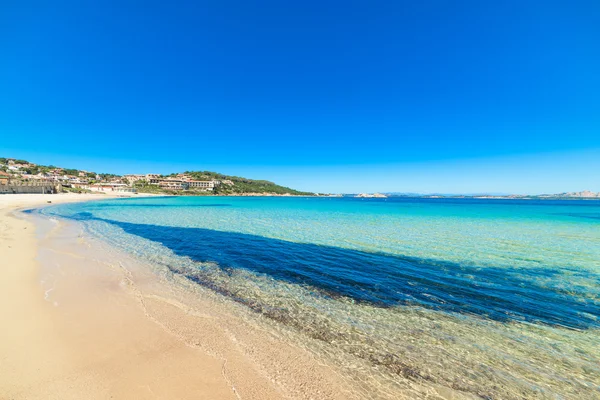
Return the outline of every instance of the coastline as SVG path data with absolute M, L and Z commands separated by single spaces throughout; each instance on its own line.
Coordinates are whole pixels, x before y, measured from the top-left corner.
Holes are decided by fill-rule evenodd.
M 470 315 L 418 307 L 388 308 L 351 300 L 316 296 L 305 288 L 243 270 L 219 270 L 229 252 L 243 248 L 252 249 L 258 241 L 266 250 L 253 250 L 253 258 L 272 257 L 276 268 L 285 269 L 285 256 L 298 254 L 306 261 L 306 244 L 295 244 L 288 228 L 297 215 L 298 200 L 283 216 L 279 207 L 257 216 L 245 202 L 230 200 L 234 208 L 212 201 L 187 202 L 164 198 L 149 202 L 103 202 L 44 209 L 48 198 L 54 203 L 108 198 L 104 196 L 59 195 L 41 196 L 0 196 L 0 248 L 10 249 L 18 243 L 16 252 L 1 253 L 10 264 L 0 265 L 2 298 L 0 321 L 9 326 L 0 338 L 0 392 L 12 398 L 108 398 L 395 399 L 416 398 L 449 399 L 487 397 L 518 398 L 547 393 L 582 397 L 593 392 L 597 336 L 596 309 L 540 287 L 524 261 L 518 280 L 509 271 L 502 286 L 505 293 L 523 278 L 531 284 L 531 293 L 556 300 L 556 308 L 545 321 L 538 312 L 544 305 L 517 309 L 506 303 L 501 310 L 514 310 L 534 324 L 519 319 L 505 320 L 501 315 Z M 499 219 L 533 217 L 531 228 L 512 222 L 512 229 L 534 236 L 550 214 L 571 221 L 578 212 L 543 209 L 534 212 L 494 211 Z M 262 218 L 271 229 L 285 229 L 284 244 L 264 237 L 202 231 L 224 226 L 233 232 Z M 598 238 L 593 226 L 586 220 L 567 226 L 551 224 L 542 245 L 549 248 L 557 240 L 553 230 L 575 237 Z M 370 256 L 353 260 L 385 268 L 392 260 Z M 462 276 L 469 281 L 487 282 L 497 274 L 487 275 L 485 270 Z M 450 246 L 465 239 L 441 232 L 442 241 L 434 236 L 429 239 Z M 336 265 L 343 265 L 349 250 L 330 248 L 326 256 L 338 256 Z M 576 285 L 589 275 L 570 270 L 570 280 Z M 560 251 L 576 251 L 582 242 L 572 239 Z M 485 226 L 475 231 L 494 238 L 495 228 Z M 187 253 L 177 250 L 182 241 L 192 245 Z M 548 271 L 562 271 L 562 265 L 547 264 Z M 568 381 L 573 371 L 580 371 L 581 380 Z M 203 252 L 210 262 L 194 257 L 195 251 Z M 584 310 L 590 318 L 583 320 L 574 313 Z M 478 298 L 468 298 L 467 307 L 476 306 Z M 420 274 L 428 272 L 427 266 L 416 265 Z M 497 246 L 483 246 L 491 253 Z M 438 210 L 436 219 L 447 215 Z M 360 206 L 360 202 L 338 204 Z M 150 202 L 148 210 L 138 207 Z
M 17 214 L 19 209 L 59 203 L 107 199 L 106 196 L 70 194 L 66 195 L 0 195 L 0 245 L 4 260 L 0 273 L 0 319 L 4 328 L 0 338 L 0 392 L 4 399 L 50 399 L 159 398 L 264 399 L 299 398 L 342 399 L 361 398 L 360 390 L 308 350 L 296 346 L 274 331 L 268 331 L 236 313 L 235 307 L 222 306 L 216 297 L 195 298 L 180 285 L 163 282 L 142 266 L 84 236 L 75 224 L 63 221 L 35 221 Z

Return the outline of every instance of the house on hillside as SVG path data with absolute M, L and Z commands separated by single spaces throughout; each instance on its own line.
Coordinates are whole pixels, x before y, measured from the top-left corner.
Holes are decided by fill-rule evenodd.
M 161 175 L 159 174 L 146 174 L 146 181 L 150 184 L 155 184 L 157 185 L 159 183 Z
M 11 175 L 3 171 L 0 171 L 0 185 L 8 185 L 8 184 L 10 181 Z
M 208 181 L 192 180 L 188 180 L 187 182 L 189 186 L 190 189 L 199 189 L 207 191 L 212 191 L 219 182 L 214 180 Z
M 178 179 L 169 178 L 160 180 L 158 184 L 161 189 L 170 190 L 187 190 L 189 187 L 189 183 L 185 181 Z

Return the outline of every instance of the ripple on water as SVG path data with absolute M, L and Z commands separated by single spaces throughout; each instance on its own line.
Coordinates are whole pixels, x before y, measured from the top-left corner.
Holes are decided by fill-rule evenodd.
M 90 231 L 152 263 L 216 291 L 325 345 L 318 348 L 352 371 L 355 357 L 373 365 L 372 373 L 382 374 L 401 385 L 408 381 L 445 386 L 486 398 L 532 398 L 537 397 L 596 398 L 600 394 L 599 313 L 600 229 L 594 218 L 580 218 L 578 205 L 536 205 L 473 203 L 394 203 L 288 199 L 225 199 L 222 206 L 207 199 L 154 199 L 147 204 L 141 200 L 51 208 L 45 211 L 82 220 Z M 586 203 L 585 215 L 596 215 L 591 206 Z

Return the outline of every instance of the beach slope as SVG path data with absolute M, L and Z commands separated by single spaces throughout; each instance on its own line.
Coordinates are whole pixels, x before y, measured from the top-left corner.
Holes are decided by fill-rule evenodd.
M 101 280 L 93 274 L 70 273 L 66 270 L 61 278 L 61 290 L 71 298 L 59 304 L 48 300 L 50 293 L 42 288 L 38 272 L 35 230 L 30 223 L 12 215 L 13 209 L 43 204 L 50 200 L 54 202 L 81 201 L 81 195 L 63 196 L 18 195 L 0 197 L 0 247 L 1 251 L 0 308 L 0 398 L 13 399 L 83 399 L 130 398 L 205 398 L 236 399 L 235 393 L 223 372 L 223 361 L 209 356 L 187 346 L 146 318 L 136 301 L 119 288 L 117 277 L 105 272 Z
M 25 217 L 19 210 L 57 203 L 106 199 L 107 196 L 66 194 L 62 195 L 0 195 L 0 348 L 0 400 L 35 399 L 280 399 L 349 399 L 361 396 L 330 367 L 305 350 L 294 345 L 231 312 L 224 312 L 217 301 L 200 300 L 179 286 L 166 285 L 143 266 L 132 273 L 120 264 L 127 256 L 117 252 L 109 257 L 90 246 L 74 224 L 56 220 L 37 220 Z M 48 224 L 46 231 L 38 224 Z
M 17 195 L 13 196 L 0 196 L 0 319 L 2 327 L 0 334 L 0 399 L 76 399 L 137 398 L 205 398 L 236 399 L 236 394 L 223 372 L 223 361 L 209 356 L 187 346 L 146 318 L 136 301 L 119 288 L 118 277 L 105 271 L 100 280 L 98 275 L 64 270 L 60 280 L 64 300 L 59 304 L 48 300 L 51 289 L 44 290 L 39 279 L 35 230 L 30 223 L 12 215 L 13 209 L 43 204 L 50 200 L 54 202 L 81 201 L 81 195 Z

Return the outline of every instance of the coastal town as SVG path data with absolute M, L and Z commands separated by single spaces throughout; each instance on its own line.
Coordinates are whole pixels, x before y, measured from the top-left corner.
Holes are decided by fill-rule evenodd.
M 208 192 L 213 191 L 218 184 L 233 185 L 230 180 L 196 180 L 186 174 L 178 174 L 173 177 L 164 177 L 158 174 L 111 176 L 101 175 L 94 172 L 83 171 L 68 171 L 62 168 L 53 168 L 35 173 L 30 173 L 34 170 L 39 169 L 36 164 L 20 162 L 13 159 L 8 159 L 5 164 L 0 164 L 0 168 L 4 166 L 6 170 L 0 170 L 0 184 L 13 186 L 30 187 L 32 192 L 37 191 L 33 188 L 50 188 L 57 192 L 70 189 L 97 192 L 113 192 L 134 193 L 138 191 L 136 184 L 143 184 L 154 185 L 158 188 L 168 191 L 185 191 L 190 190 Z M 20 190 L 28 190 L 21 188 Z
M 61 192 L 130 194 L 135 193 L 198 195 L 224 194 L 233 195 L 304 195 L 313 193 L 301 192 L 275 184 L 271 182 L 237 177 L 232 177 L 212 172 L 188 172 L 165 175 L 152 173 L 120 175 L 110 174 L 101 174 L 90 171 L 40 165 L 23 160 L 8 158 L 0 158 L 0 193 L 57 193 Z

